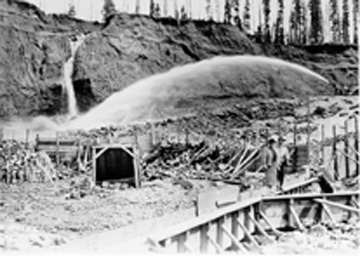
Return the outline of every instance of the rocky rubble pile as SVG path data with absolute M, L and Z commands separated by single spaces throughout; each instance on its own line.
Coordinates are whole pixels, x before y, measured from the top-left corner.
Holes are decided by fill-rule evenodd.
M 264 245 L 262 249 L 264 253 L 277 254 L 300 254 L 323 253 L 327 252 L 336 253 L 356 252 L 359 248 L 360 242 L 359 230 L 360 232 L 360 224 L 357 218 L 352 218 L 348 221 L 334 225 L 322 224 L 316 224 L 307 228 L 305 232 L 296 231 L 288 232 L 283 232 L 277 240 L 276 243 Z
M 0 144 L 0 165 L 1 171 L 0 180 L 6 181 L 8 183 L 17 183 L 27 181 L 36 182 L 53 181 L 56 177 L 56 171 L 52 162 L 48 155 L 44 152 L 34 152 L 26 148 L 28 147 L 22 143 L 13 140 L 3 141 Z
M 39 248 L 49 247 L 49 246 L 65 244 L 68 240 L 66 238 L 60 235 L 48 233 L 40 231 L 35 228 L 27 226 L 22 225 L 17 223 L 6 222 L 4 223 L 0 223 L 0 251 L 25 251 L 30 249 Z

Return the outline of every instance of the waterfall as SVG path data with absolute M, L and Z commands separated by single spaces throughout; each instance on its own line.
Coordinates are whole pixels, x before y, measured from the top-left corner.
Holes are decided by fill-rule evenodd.
M 67 96 L 67 102 L 68 114 L 70 118 L 74 117 L 78 115 L 78 110 L 77 105 L 74 88 L 72 81 L 72 77 L 74 65 L 74 60 L 76 52 L 78 48 L 84 40 L 86 38 L 83 36 L 78 36 L 80 37 L 75 37 L 75 39 L 70 41 L 71 52 L 71 56 L 67 61 L 64 66 L 64 81 L 63 86 L 66 92 Z

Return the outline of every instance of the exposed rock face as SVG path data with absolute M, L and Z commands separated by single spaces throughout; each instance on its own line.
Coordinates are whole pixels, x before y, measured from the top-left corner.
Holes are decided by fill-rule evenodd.
M 70 56 L 69 37 L 81 33 L 89 33 L 76 54 L 73 78 L 76 96 L 80 110 L 84 111 L 99 103 L 114 92 L 153 74 L 166 71 L 173 67 L 221 55 L 241 55 L 245 54 L 273 56 L 301 64 L 321 74 L 331 81 L 328 93 L 334 94 L 334 83 L 340 87 L 356 85 L 357 73 L 357 53 L 355 48 L 342 46 L 306 47 L 264 45 L 256 43 L 235 27 L 222 24 L 199 22 L 187 22 L 179 25 L 173 20 L 155 20 L 142 16 L 131 16 L 123 14 L 114 17 L 105 24 L 91 23 L 69 18 L 65 16 L 46 15 L 34 6 L 24 2 L 0 0 L 0 105 L 0 119 L 5 120 L 15 116 L 21 117 L 34 116 L 40 114 L 53 115 L 66 112 L 66 96 L 62 87 L 63 77 L 63 65 Z M 313 94 L 320 93 L 314 89 Z
M 63 66 L 65 62 L 70 56 L 70 52 L 69 35 L 75 32 L 70 21 L 65 27 L 58 22 L 58 17 L 47 16 L 33 5 L 24 2 L 6 1 L 0 1 L 0 106 L 0 119 L 7 120 L 17 116 L 22 117 L 33 116 L 41 114 L 52 115 L 66 111 L 66 96 L 62 88 L 63 78 Z M 82 26 L 77 26 L 79 31 Z

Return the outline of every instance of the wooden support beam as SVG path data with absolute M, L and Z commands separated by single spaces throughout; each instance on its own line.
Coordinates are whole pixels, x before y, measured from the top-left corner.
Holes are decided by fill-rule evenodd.
M 334 179 L 337 180 L 339 179 L 338 166 L 337 149 L 336 142 L 337 144 L 336 127 L 337 126 L 333 125 L 333 155 L 334 163 L 333 167 L 334 173 Z
M 325 142 L 325 126 L 323 123 L 321 126 L 321 156 L 322 162 L 324 165 L 325 161 L 325 144 L 324 146 Z
M 237 240 L 239 236 L 239 232 L 237 223 L 239 216 L 239 212 L 237 211 L 231 214 L 231 232 L 234 236 Z M 232 244 L 233 246 L 237 246 L 233 243 Z
M 96 150 L 94 150 L 94 153 L 96 154 L 93 154 L 94 158 L 93 156 L 93 160 L 95 160 L 99 157 L 108 149 L 110 148 L 107 146 L 105 146 L 105 147 L 100 150 L 100 151 L 96 153 Z
M 359 208 L 359 205 L 357 200 L 353 197 L 351 197 L 351 203 L 355 208 Z
M 260 215 L 264 220 L 270 228 L 276 235 L 280 235 L 282 233 L 278 231 L 273 225 L 267 217 L 264 212 L 260 210 L 259 213 Z
M 331 221 L 333 225 L 334 224 L 336 223 L 336 222 L 332 214 L 331 213 L 331 212 L 327 205 L 326 205 L 322 203 L 321 204 L 321 205 L 324 211 Z
M 202 253 L 206 253 L 208 250 L 209 240 L 208 233 L 209 229 L 209 225 L 208 223 L 203 225 L 200 228 L 200 252 Z
M 345 172 L 346 178 L 349 178 L 350 176 L 349 156 L 349 151 L 348 147 L 349 143 L 348 124 L 348 122 L 346 119 L 344 124 L 345 126 L 345 134 L 344 143 L 345 167 Z
M 238 238 L 235 238 L 231 232 L 226 229 L 222 224 L 221 227 L 221 228 L 224 233 L 229 237 L 234 245 L 240 250 L 244 252 L 247 252 L 247 249 L 236 239 Z
M 359 209 L 349 206 L 338 203 L 333 202 L 328 200 L 318 199 L 312 199 L 315 201 L 321 203 L 326 204 L 330 206 L 336 207 L 343 210 L 356 213 L 359 214 L 360 214 L 360 209 Z
M 297 153 L 295 152 L 297 147 L 297 128 L 296 119 L 294 122 L 294 136 L 293 138 L 294 142 L 293 140 L 294 145 L 294 149 L 293 162 L 293 170 L 295 170 L 297 166 Z
M 243 231 L 247 238 L 254 244 L 257 249 L 260 249 L 260 246 L 251 234 L 249 230 L 239 221 L 237 219 L 237 223 L 239 226 Z
M 56 139 L 56 151 L 55 155 L 56 159 L 56 166 L 59 167 L 60 163 L 59 147 L 59 136 L 58 132 L 55 133 Z
M 215 247 L 217 253 L 223 253 L 224 251 L 221 247 L 211 236 L 207 234 L 207 238 L 211 244 Z
M 249 218 L 252 223 L 253 221 L 253 223 L 259 232 L 260 233 L 267 239 L 272 242 L 275 240 L 269 236 L 259 222 L 254 219 L 250 214 L 249 217 Z
M 310 152 L 311 146 L 310 139 L 311 135 L 310 118 L 310 114 L 311 116 L 310 109 L 310 99 L 308 96 L 307 101 L 307 132 L 307 165 L 311 164 L 310 163 Z
M 224 222 L 224 218 L 226 217 L 223 216 L 219 218 L 216 223 L 216 240 L 217 244 L 219 244 L 221 248 L 223 245 L 223 237 L 222 226 Z
M 290 212 L 294 219 L 296 223 L 296 224 L 301 231 L 304 231 L 305 229 L 305 228 L 301 222 L 301 221 L 295 210 L 293 206 L 294 202 L 294 200 L 292 199 L 290 199 L 289 205 L 290 203 L 289 208 Z
M 358 152 L 359 154 L 359 126 L 358 119 L 355 115 L 354 117 L 355 135 L 354 144 L 354 148 L 357 153 L 355 156 L 356 162 L 356 175 L 359 175 L 360 165 L 360 158 Z

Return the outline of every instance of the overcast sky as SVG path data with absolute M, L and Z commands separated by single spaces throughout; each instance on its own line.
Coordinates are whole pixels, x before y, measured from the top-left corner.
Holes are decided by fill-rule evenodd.
M 105 0 L 27 0 L 27 1 L 35 4 L 48 13 L 65 13 L 69 8 L 70 3 L 74 3 L 78 19 L 79 18 L 89 20 L 101 20 L 102 16 L 101 11 Z M 179 10 L 184 5 L 186 9 L 191 9 L 192 18 L 201 19 L 206 17 L 206 0 L 153 0 L 155 3 L 159 3 L 161 10 L 161 15 L 163 15 L 163 11 L 164 1 L 167 1 L 168 5 L 168 14 L 174 14 L 174 3 L 176 2 Z M 134 14 L 136 2 L 139 1 L 140 5 L 140 13 L 149 14 L 149 4 L 150 0 L 113 0 L 118 10 Z M 252 17 L 251 30 L 255 31 L 259 23 L 259 12 L 261 9 L 261 4 L 262 0 L 250 0 Z M 330 25 L 328 16 L 329 12 L 329 0 L 322 0 L 322 7 L 324 15 L 324 32 L 326 40 L 330 39 Z M 219 16 L 213 18 L 216 20 L 223 20 L 225 0 L 211 0 L 215 10 L 217 2 L 221 7 Z M 278 0 L 270 0 L 272 8 L 271 9 L 271 23 L 274 23 L 276 19 Z M 284 0 L 285 6 L 284 17 L 285 21 L 289 20 L 292 0 Z M 350 12 L 350 21 L 351 42 L 353 37 L 353 13 Z M 240 11 L 241 13 L 244 9 L 245 0 L 240 0 Z M 285 33 L 289 31 L 289 26 L 285 24 Z M 343 0 L 338 0 L 340 8 Z M 351 11 L 352 8 L 352 1 L 349 1 Z M 310 0 L 303 0 L 307 3 Z M 262 14 L 262 19 L 264 18 Z

